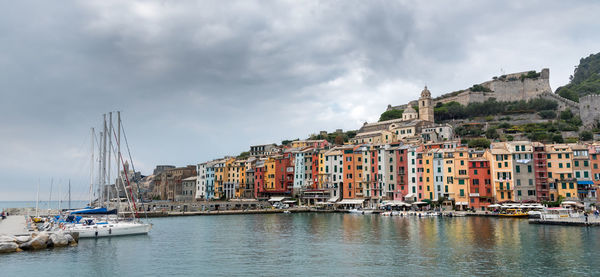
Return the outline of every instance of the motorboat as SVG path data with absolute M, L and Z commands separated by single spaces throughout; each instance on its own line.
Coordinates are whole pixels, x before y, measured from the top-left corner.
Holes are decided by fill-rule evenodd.
M 499 216 L 506 217 L 527 217 L 530 215 L 521 209 L 506 209 L 506 210 L 500 213 Z

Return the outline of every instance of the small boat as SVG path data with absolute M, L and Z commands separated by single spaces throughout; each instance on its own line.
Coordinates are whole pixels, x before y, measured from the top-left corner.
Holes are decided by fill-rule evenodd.
M 348 211 L 349 213 L 358 214 L 372 214 L 373 212 L 373 210 L 368 210 L 356 209 L 352 209 Z
M 383 216 L 392 216 L 393 215 L 391 211 L 387 211 L 380 214 Z
M 525 212 L 524 213 L 522 209 L 508 209 L 505 211 L 500 213 L 499 216 L 506 217 L 528 217 L 529 215 L 529 214 Z
M 288 210 L 283 211 L 284 214 L 290 214 L 292 213 Z
M 527 213 L 529 217 L 529 218 L 538 219 L 536 218 L 541 218 L 541 216 L 542 212 L 540 211 L 536 211 L 535 210 L 531 211 L 527 212 Z

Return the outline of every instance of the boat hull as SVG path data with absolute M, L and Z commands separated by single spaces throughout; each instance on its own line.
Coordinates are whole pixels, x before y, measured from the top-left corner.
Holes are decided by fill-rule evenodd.
M 74 232 L 78 232 L 80 238 L 87 238 L 110 237 L 116 236 L 137 235 L 143 235 L 147 234 L 151 230 L 152 226 L 151 224 L 141 223 L 110 223 L 106 224 L 99 224 L 83 226 L 75 226 L 71 228 L 68 228 L 69 231 Z

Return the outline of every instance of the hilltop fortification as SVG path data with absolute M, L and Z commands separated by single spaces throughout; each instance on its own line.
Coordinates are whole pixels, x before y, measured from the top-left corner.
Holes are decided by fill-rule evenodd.
M 468 105 L 469 103 L 484 102 L 490 98 L 494 98 L 498 101 L 514 101 L 527 100 L 535 98 L 546 92 L 552 93 L 549 82 L 549 69 L 541 69 L 540 73 L 533 71 L 521 72 L 504 75 L 474 86 L 468 89 L 455 92 L 443 95 L 434 99 L 434 104 L 440 103 L 457 102 L 463 105 Z

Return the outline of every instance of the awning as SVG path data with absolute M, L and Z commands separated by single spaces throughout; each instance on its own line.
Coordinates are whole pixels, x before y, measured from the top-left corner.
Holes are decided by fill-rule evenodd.
M 415 193 L 411 193 L 404 196 L 406 198 L 411 198 L 416 196 L 416 194 Z
M 292 204 L 297 202 L 293 200 L 292 200 L 286 200 L 282 202 L 285 203 Z
M 418 202 L 411 203 L 414 205 L 420 205 L 427 204 L 429 203 L 425 202 L 420 201 Z
M 497 204 L 490 204 L 492 205 L 488 205 L 488 207 L 493 208 L 497 207 L 501 207 L 501 205 Z
M 386 201 L 382 204 L 385 206 L 403 206 L 408 204 L 402 201 L 396 200 L 389 200 L 391 201 Z M 408 205 L 410 205 L 409 203 Z
M 468 203 L 466 202 L 456 202 L 456 205 L 468 205 Z
M 561 205 L 574 205 L 578 204 L 574 201 L 565 201 L 561 202 Z
M 267 201 L 270 202 L 280 202 L 287 197 L 272 197 Z
M 344 199 L 341 201 L 336 203 L 336 204 L 341 205 L 347 204 L 351 205 L 355 205 L 362 204 L 364 201 L 364 199 Z
M 585 185 L 593 185 L 593 181 L 577 181 L 578 184 Z
M 336 202 L 339 198 L 339 196 L 336 196 L 331 198 L 326 202 Z

